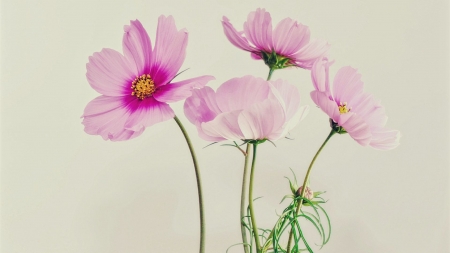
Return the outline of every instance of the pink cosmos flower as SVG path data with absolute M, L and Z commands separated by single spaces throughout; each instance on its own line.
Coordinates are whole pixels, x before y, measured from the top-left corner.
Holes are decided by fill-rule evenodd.
M 308 106 L 300 106 L 300 96 L 297 88 L 282 80 L 273 81 L 269 82 L 262 79 L 251 76 L 243 76 L 245 77 L 231 79 L 224 83 L 214 92 L 210 87 L 206 87 L 193 91 L 193 95 L 186 100 L 184 106 L 184 111 L 187 118 L 197 127 L 200 137 L 209 141 L 236 140 L 276 140 L 286 135 L 307 113 L 309 109 Z
M 377 149 L 386 150 L 396 148 L 399 144 L 399 139 L 401 135 L 398 130 L 392 130 L 385 127 L 387 120 L 384 107 L 369 94 L 363 91 L 363 82 L 360 80 L 361 76 L 356 69 L 349 67 L 344 67 L 339 70 L 334 78 L 333 87 L 330 87 L 328 79 L 328 72 L 330 64 L 326 58 L 321 58 L 315 62 L 312 68 L 311 74 L 314 86 L 316 90 L 311 92 L 311 98 L 329 117 L 333 128 L 341 133 L 347 132 L 353 139 L 363 146 L 369 145 Z
M 129 25 L 124 26 L 123 46 L 124 55 L 112 49 L 105 49 L 92 55 L 86 65 L 87 71 L 86 75 L 90 86 L 102 95 L 94 99 L 86 106 L 82 118 L 86 133 L 94 135 L 101 135 L 105 140 L 109 139 L 115 141 L 127 140 L 139 136 L 147 126 L 170 119 L 175 116 L 173 111 L 167 103 L 178 101 L 190 97 L 193 88 L 201 88 L 209 81 L 215 78 L 211 76 L 203 76 L 172 83 L 185 58 L 188 34 L 185 29 L 178 31 L 172 16 L 159 16 L 155 47 L 153 48 L 147 32 L 138 20 L 131 21 Z
M 252 58 L 258 60 L 262 58 L 271 69 L 278 69 L 290 66 L 296 66 L 307 69 L 311 68 L 315 60 L 321 56 L 325 56 L 330 46 L 324 41 L 310 41 L 310 32 L 308 27 L 299 23 L 291 18 L 286 18 L 277 24 L 274 30 L 272 30 L 272 23 L 270 14 L 263 9 L 258 8 L 255 12 L 249 13 L 247 20 L 244 24 L 244 30 L 239 32 L 233 27 L 228 18 L 224 16 L 222 22 L 225 34 L 230 42 L 235 46 L 251 53 Z

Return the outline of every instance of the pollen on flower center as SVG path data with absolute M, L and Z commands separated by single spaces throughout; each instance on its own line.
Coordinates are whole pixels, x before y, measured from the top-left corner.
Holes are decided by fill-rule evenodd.
M 344 114 L 350 111 L 352 109 L 347 107 L 347 102 L 342 103 L 341 101 L 340 104 L 338 107 L 340 114 Z
M 138 77 L 136 77 L 132 83 L 131 87 L 133 91 L 132 91 L 131 95 L 135 96 L 140 100 L 142 100 L 146 98 L 151 96 L 156 90 L 156 88 L 153 80 L 149 74 L 145 74 Z

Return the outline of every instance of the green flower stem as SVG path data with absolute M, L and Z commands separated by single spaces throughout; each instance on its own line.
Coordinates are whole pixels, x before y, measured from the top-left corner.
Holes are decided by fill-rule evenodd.
M 248 143 L 246 148 L 245 155 L 244 167 L 243 178 L 242 187 L 241 198 L 240 215 L 242 240 L 245 253 L 249 253 L 250 250 L 248 242 L 245 224 L 244 220 L 245 216 L 246 206 L 246 202 L 245 200 L 246 198 L 247 180 L 249 155 L 251 144 Z
M 254 171 L 256 159 L 256 156 L 257 152 L 256 152 L 258 144 L 254 143 L 256 144 L 253 144 L 253 154 L 251 170 L 249 186 L 249 206 L 252 225 L 255 241 L 256 247 L 256 251 L 257 253 L 261 253 L 261 245 L 259 239 L 258 227 L 257 226 L 254 212 L 253 203 L 253 187 Z
M 275 68 L 270 68 L 269 75 L 268 73 L 267 81 L 269 81 L 270 80 L 272 75 L 275 70 Z
M 197 182 L 198 195 L 199 199 L 200 221 L 200 248 L 199 252 L 204 253 L 205 251 L 205 219 L 204 214 L 203 199 L 201 183 L 201 179 L 200 172 L 198 164 L 196 157 L 195 152 L 190 139 L 184 127 L 176 115 L 174 119 L 178 125 L 184 136 L 188 145 L 190 151 L 194 166 Z
M 296 209 L 296 213 L 295 217 L 297 217 L 301 208 L 303 203 L 303 199 L 306 191 L 306 186 L 309 180 L 311 170 L 314 163 L 321 151 L 329 140 L 336 132 L 333 128 L 330 133 L 321 146 L 313 158 L 306 173 L 302 188 L 302 190 L 300 196 L 301 197 L 299 201 L 298 205 Z M 289 238 L 287 246 L 287 253 L 291 253 L 291 248 L 290 250 L 293 235 L 293 231 L 291 229 L 289 236 Z

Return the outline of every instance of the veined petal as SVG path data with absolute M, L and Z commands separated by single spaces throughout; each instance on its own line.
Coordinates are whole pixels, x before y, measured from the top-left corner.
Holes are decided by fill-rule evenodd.
M 224 32 L 228 40 L 235 46 L 243 50 L 251 52 L 256 50 L 252 47 L 251 47 L 247 39 L 243 36 L 243 32 L 237 32 L 237 31 L 232 25 L 227 17 L 223 16 L 222 24 L 223 26 Z
M 310 37 L 310 32 L 308 27 L 301 24 L 296 21 L 290 18 L 286 18 L 279 22 L 274 30 L 273 35 L 273 47 L 277 54 L 285 56 L 289 56 L 297 52 L 304 46 L 309 43 Z
M 318 40 L 314 40 L 302 48 L 296 53 L 293 56 L 295 63 L 300 67 L 307 69 L 311 69 L 311 68 L 313 64 L 318 58 L 327 56 L 328 51 L 330 47 L 330 45 L 325 41 Z
M 279 99 L 285 111 L 286 115 L 286 120 L 289 121 L 294 115 L 297 112 L 300 105 L 300 95 L 297 87 L 288 83 L 289 82 L 279 79 L 275 81 L 270 81 L 272 93 L 269 96 L 269 98 Z
M 314 63 L 311 69 L 311 76 L 315 89 L 318 91 L 325 92 L 331 99 L 331 92 L 329 84 L 329 68 L 333 63 L 334 62 L 329 62 L 327 58 L 325 57 L 319 57 Z
M 263 139 L 276 140 L 280 138 L 283 131 L 283 126 L 286 120 L 285 112 L 282 106 L 278 100 L 268 99 L 262 102 L 254 104 L 248 109 L 241 112 L 238 118 L 239 127 L 241 129 L 245 139 L 261 140 Z
M 150 97 L 141 101 L 137 100 L 126 108 L 131 111 L 130 115 L 126 121 L 124 126 L 126 130 L 138 131 L 145 128 L 155 124 L 161 122 L 168 120 L 174 117 L 175 115 L 173 111 L 168 104 L 157 101 L 154 98 Z
M 216 95 L 214 91 L 209 87 L 205 87 L 198 90 L 194 90 L 189 98 L 186 99 L 184 106 L 184 112 L 189 121 L 195 125 L 201 124 L 203 122 L 208 122 L 214 119 L 221 112 L 217 105 L 216 100 Z
M 261 102 L 267 98 L 270 91 L 269 83 L 261 78 L 257 78 L 252 76 L 243 76 L 245 77 L 231 79 L 221 85 L 218 89 L 216 95 L 217 100 L 217 104 L 222 112 L 228 112 L 236 110 L 241 110 L 246 109 L 256 103 Z
M 160 87 L 153 95 L 155 99 L 161 102 L 171 103 L 185 99 L 191 96 L 193 88 L 202 88 L 210 81 L 216 79 L 212 76 L 202 76 L 200 77 L 193 78 L 178 82 L 172 83 L 167 84 Z
M 85 132 L 92 135 L 101 135 L 105 141 L 109 139 L 113 141 L 127 140 L 138 136 L 142 133 L 144 129 L 140 129 L 137 131 L 128 130 L 123 127 L 131 112 L 127 108 L 127 100 L 126 102 L 123 97 L 100 96 L 89 102 L 84 111 L 82 124 L 85 126 Z M 131 98 L 130 103 L 135 102 Z
M 146 31 L 138 19 L 134 21 L 130 21 L 130 25 L 125 25 L 124 30 L 125 32 L 123 36 L 123 49 L 125 56 L 129 62 L 135 63 L 136 68 L 135 72 L 136 76 L 143 74 L 149 70 L 150 62 L 152 51 L 152 47 L 150 39 Z
M 344 114 L 341 114 L 337 122 L 339 126 L 342 126 L 354 140 L 358 142 L 361 146 L 366 146 L 370 143 L 372 136 L 369 126 L 365 123 L 363 119 L 356 114 L 351 112 L 348 112 Z
M 173 16 L 164 17 L 166 16 L 160 16 L 158 20 L 158 24 L 154 51 L 152 56 L 150 73 L 157 87 L 167 84 L 171 80 L 173 79 L 180 68 L 186 56 L 186 48 L 188 40 L 188 34 L 187 29 L 177 30 Z
M 380 103 L 379 101 L 375 100 L 371 94 L 365 93 L 363 92 L 358 95 L 352 98 L 348 105 L 351 106 L 351 111 L 358 114 L 370 127 L 384 127 L 387 121 L 387 116 L 386 116 L 384 107 Z
M 340 113 L 337 105 L 334 101 L 330 100 L 326 93 L 324 92 L 316 91 L 312 91 L 310 94 L 312 99 L 316 105 L 320 107 L 334 122 L 337 122 L 339 118 Z
M 336 73 L 333 84 L 333 98 L 338 104 L 343 103 L 350 103 L 351 100 L 363 92 L 363 83 L 361 80 L 361 75 L 356 71 L 358 70 L 348 66 L 342 68 Z
M 372 138 L 369 145 L 373 147 L 374 148 L 384 150 L 388 150 L 396 148 L 399 144 L 399 140 L 401 136 L 401 133 L 397 130 L 393 130 L 385 128 L 373 128 L 372 130 L 371 128 L 372 134 Z
M 231 112 L 226 112 L 219 115 L 212 121 L 206 122 L 201 123 L 201 127 L 204 133 L 212 137 L 220 137 L 225 139 L 234 140 L 240 140 L 244 138 L 243 134 L 239 127 L 238 122 L 238 117 L 241 111 L 233 111 Z
M 273 47 L 272 42 L 272 25 L 270 13 L 266 12 L 264 8 L 263 10 L 259 8 L 254 12 L 249 13 L 247 20 L 244 24 L 244 32 L 247 39 L 252 43 L 259 49 L 267 52 L 271 52 Z
M 89 61 L 86 65 L 87 72 L 86 76 L 89 83 L 93 89 L 102 94 L 108 96 L 123 96 L 131 93 L 131 83 L 137 74 L 133 70 L 134 67 L 129 64 L 123 55 L 116 51 L 111 49 L 102 49 L 102 51 L 94 53 L 93 55 L 89 57 Z

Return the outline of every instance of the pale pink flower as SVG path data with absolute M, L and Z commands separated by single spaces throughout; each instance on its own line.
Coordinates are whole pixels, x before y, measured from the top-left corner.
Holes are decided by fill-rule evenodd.
M 194 90 L 192 96 L 185 100 L 184 110 L 186 117 L 197 127 L 200 137 L 209 141 L 236 140 L 276 140 L 285 136 L 308 112 L 308 106 L 300 106 L 300 96 L 297 88 L 283 80 L 271 81 L 269 82 L 262 79 L 251 76 L 243 76 L 245 77 L 231 79 L 224 83 L 214 92 L 210 87 Z
M 361 80 L 361 75 L 353 67 L 343 67 L 337 73 L 334 79 L 333 85 L 331 88 L 328 79 L 328 71 L 330 64 L 326 58 L 322 58 L 315 62 L 312 68 L 311 74 L 314 86 L 316 90 L 311 92 L 311 99 L 329 116 L 332 127 L 341 133 L 347 132 L 353 139 L 363 146 L 371 146 L 378 149 L 386 150 L 396 148 L 399 144 L 399 139 L 401 135 L 398 130 L 392 130 L 385 127 L 387 120 L 384 107 L 381 106 L 380 102 L 374 99 L 373 96 L 363 91 L 363 83 Z
M 172 16 L 159 16 L 155 46 L 152 50 L 151 41 L 146 31 L 139 21 L 131 21 L 129 25 L 124 26 L 123 45 L 123 55 L 112 49 L 105 49 L 90 56 L 86 66 L 87 70 L 86 76 L 91 87 L 102 95 L 91 101 L 84 110 L 83 121 L 86 133 L 94 135 L 101 135 L 105 140 L 109 139 L 115 141 L 127 140 L 138 136 L 144 131 L 145 127 L 173 118 L 174 112 L 167 103 L 183 100 L 191 95 L 193 88 L 201 88 L 209 81 L 215 78 L 211 76 L 203 76 L 176 82 L 172 82 L 184 61 L 188 37 L 188 32 L 184 29 L 178 31 Z
M 309 70 L 316 59 L 327 54 L 329 46 L 325 41 L 310 41 L 310 32 L 308 27 L 299 23 L 291 18 L 286 18 L 279 22 L 276 27 L 272 31 L 272 22 L 270 14 L 263 9 L 258 8 L 256 11 L 249 13 L 247 20 L 244 24 L 243 31 L 237 31 L 230 22 L 228 18 L 224 16 L 222 22 L 225 34 L 230 42 L 235 46 L 243 50 L 250 52 L 253 59 L 263 59 L 270 68 L 277 69 L 292 66 L 297 66 Z

